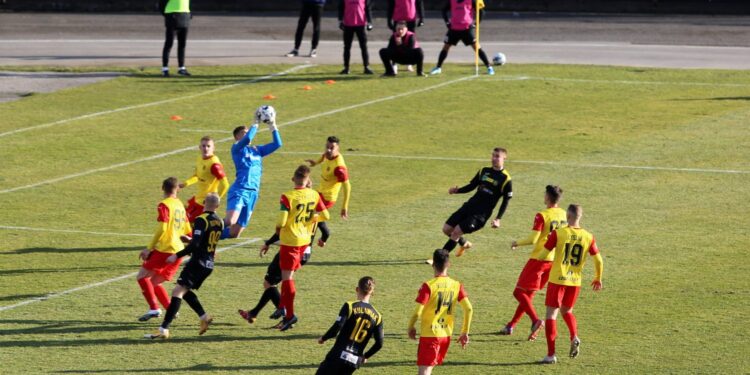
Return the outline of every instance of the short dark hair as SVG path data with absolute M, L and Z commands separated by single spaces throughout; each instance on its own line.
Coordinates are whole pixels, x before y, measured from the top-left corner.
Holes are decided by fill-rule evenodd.
M 162 190 L 166 193 L 170 193 L 174 191 L 178 188 L 179 183 L 177 178 L 175 177 L 169 177 L 163 181 L 162 186 Z
M 507 150 L 505 148 L 499 147 L 495 147 L 493 150 L 493 152 L 500 152 L 507 155 Z
M 567 209 L 567 214 L 577 219 L 581 217 L 583 211 L 581 206 L 577 204 L 570 204 Z
M 439 272 L 443 272 L 446 268 L 449 262 L 449 252 L 444 249 L 436 249 L 433 254 L 433 267 Z
M 243 125 L 236 127 L 233 131 L 233 136 L 236 138 L 239 133 L 244 130 L 247 130 L 247 127 L 244 125 Z
M 554 185 L 547 185 L 546 188 L 546 193 L 549 198 L 551 202 L 551 203 L 556 204 L 558 203 L 563 193 L 563 189 L 558 186 Z
M 358 282 L 358 287 L 360 291 L 366 295 L 371 293 L 374 289 L 375 283 L 373 278 L 368 276 L 366 276 L 361 278 Z
M 311 171 L 309 167 L 305 165 L 302 165 L 298 166 L 294 173 L 294 174 L 293 178 L 296 183 L 301 183 L 304 179 L 310 175 Z
M 340 142 L 338 137 L 334 136 L 330 136 L 327 138 L 327 142 L 334 143 L 338 144 Z
M 406 21 L 398 21 L 397 23 L 396 21 L 395 28 L 397 28 L 402 26 L 404 27 L 408 27 Z

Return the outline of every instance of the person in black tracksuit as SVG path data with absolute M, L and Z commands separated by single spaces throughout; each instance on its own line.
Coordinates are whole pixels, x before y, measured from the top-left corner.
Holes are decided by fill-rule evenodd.
M 322 344 L 329 339 L 336 337 L 335 343 L 317 370 L 316 375 L 346 375 L 351 374 L 382 348 L 384 337 L 382 315 L 368 302 L 374 289 L 374 280 L 367 276 L 360 279 L 356 290 L 358 300 L 347 302 L 343 305 L 335 322 L 323 336 L 318 339 L 318 343 Z M 367 352 L 363 351 L 372 337 L 376 341 Z
M 379 53 L 386 71 L 384 76 L 396 76 L 393 66 L 396 64 L 404 64 L 406 65 L 417 64 L 417 69 L 416 75 L 423 76 L 423 65 L 424 55 L 416 40 L 416 35 L 412 32 L 407 30 L 407 25 L 405 21 L 398 21 L 397 25 L 394 33 L 389 40 L 387 48 L 381 49 Z
M 165 41 L 162 53 L 162 75 L 169 78 L 169 71 L 168 64 L 170 52 L 173 45 L 175 33 L 177 35 L 178 43 L 178 61 L 179 67 L 178 74 L 185 76 L 191 75 L 187 70 L 185 64 L 185 51 L 188 31 L 190 24 L 191 17 L 190 8 L 190 0 L 159 0 L 159 8 L 164 17 L 166 30 Z
M 317 47 L 319 42 L 321 26 L 321 19 L 326 0 L 302 0 L 302 6 L 295 35 L 294 49 L 285 56 L 290 57 L 299 56 L 299 51 L 302 40 L 303 34 L 309 19 L 312 19 L 313 27 L 313 33 L 311 51 L 309 57 L 313 58 L 317 57 Z

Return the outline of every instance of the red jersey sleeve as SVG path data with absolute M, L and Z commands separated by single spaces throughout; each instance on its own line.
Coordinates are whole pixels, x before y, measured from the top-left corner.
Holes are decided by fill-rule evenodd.
M 280 198 L 280 210 L 287 211 L 291 210 L 290 209 L 290 204 L 288 199 L 286 196 L 282 194 Z
M 544 220 L 543 216 L 539 213 L 537 213 L 535 217 L 532 229 L 534 231 L 543 231 L 544 227 Z
M 326 205 L 323 198 L 322 199 L 322 195 L 319 194 L 319 197 L 318 202 L 315 209 L 317 213 L 318 212 L 321 212 L 327 209 Z
M 337 178 L 338 183 L 339 182 L 344 182 L 348 180 L 349 178 L 348 174 L 348 170 L 344 166 L 340 166 L 336 168 L 335 167 L 334 174 Z
M 457 300 L 459 302 L 468 297 L 468 295 L 465 290 L 463 284 L 461 284 L 460 287 Z
M 217 163 L 216 163 L 211 166 L 211 174 L 218 179 L 223 179 L 226 175 L 221 164 Z
M 546 249 L 550 251 L 554 249 L 556 245 L 557 239 L 557 234 L 556 236 L 557 231 L 556 230 L 549 234 L 546 242 L 544 246 Z
M 599 253 L 599 251 L 594 238 L 592 237 L 592 241 L 589 250 L 589 254 L 593 256 Z
M 169 222 L 170 218 L 170 213 L 169 209 L 165 204 L 161 203 L 160 203 L 157 208 L 158 214 L 157 221 L 160 222 Z
M 423 283 L 418 293 L 418 295 L 415 301 L 416 302 L 420 304 L 425 305 L 429 300 L 431 293 L 430 289 L 427 283 Z

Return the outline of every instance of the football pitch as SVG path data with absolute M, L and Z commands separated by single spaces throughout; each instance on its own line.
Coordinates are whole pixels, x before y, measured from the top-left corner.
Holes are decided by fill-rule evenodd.
M 742 71 L 648 69 L 588 66 L 507 65 L 494 76 L 473 76 L 473 67 L 449 64 L 440 77 L 418 78 L 406 73 L 392 80 L 356 75 L 339 76 L 335 66 L 279 65 L 195 67 L 192 79 L 161 79 L 155 69 L 91 85 L 0 104 L 0 152 L 4 165 L 0 178 L 0 355 L 1 373 L 203 373 L 312 374 L 333 343 L 318 345 L 316 340 L 331 326 L 342 303 L 353 298 L 358 278 L 372 275 L 378 284 L 371 302 L 384 315 L 385 347 L 357 373 L 368 374 L 416 373 L 416 342 L 407 338 L 406 327 L 419 286 L 433 274 L 422 261 L 445 242 L 441 225 L 470 195 L 448 195 L 448 187 L 466 184 L 481 166 L 489 166 L 492 147 L 508 148 L 506 167 L 513 178 L 514 196 L 498 230 L 488 227 L 467 236 L 476 246 L 461 258 L 453 258 L 449 274 L 464 283 L 475 310 L 468 349 L 452 344 L 444 365 L 435 369 L 435 374 L 562 373 L 747 373 L 750 369 L 750 334 L 744 314 L 750 309 L 750 282 L 747 258 L 750 161 L 750 73 Z M 135 279 L 139 253 L 153 233 L 162 179 L 172 175 L 184 181 L 193 172 L 200 137 L 210 133 L 217 141 L 217 152 L 233 182 L 234 170 L 229 152 L 233 127 L 251 122 L 254 109 L 265 102 L 275 106 L 284 146 L 265 160 L 262 193 L 249 227 L 240 239 L 222 241 L 215 271 L 196 294 L 216 322 L 204 336 L 197 336 L 198 318 L 184 305 L 167 342 L 143 340 L 161 321 L 137 322 L 147 308 Z M 604 258 L 604 289 L 596 294 L 589 288 L 594 264 L 586 265 L 582 291 L 575 309 L 582 343 L 580 358 L 567 359 L 568 330 L 558 319 L 558 365 L 535 364 L 547 353 L 543 333 L 535 343 L 526 341 L 530 322 L 525 316 L 512 337 L 497 334 L 518 306 L 511 292 L 532 248 L 510 249 L 510 241 L 527 237 L 536 212 L 544 207 L 543 195 L 546 184 L 560 185 L 565 191 L 561 204 L 579 203 L 584 207 L 583 227 L 593 232 Z M 337 135 L 350 172 L 352 191 L 349 220 L 343 221 L 334 207 L 328 246 L 314 249 L 312 259 L 296 276 L 298 325 L 288 332 L 273 331 L 269 306 L 251 326 L 236 313 L 256 304 L 269 258 L 258 258 L 259 242 L 273 234 L 280 194 L 293 187 L 290 179 L 296 166 L 321 153 L 328 135 Z M 270 142 L 270 135 L 262 126 L 255 142 Z M 533 300 L 538 312 L 543 315 L 543 291 Z M 179 196 L 186 201 L 195 191 L 188 187 Z

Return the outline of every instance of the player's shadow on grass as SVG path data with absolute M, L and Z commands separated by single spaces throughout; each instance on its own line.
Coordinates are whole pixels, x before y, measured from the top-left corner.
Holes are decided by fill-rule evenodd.
M 313 259 L 304 266 L 307 267 L 311 267 L 342 266 L 359 266 L 382 265 L 402 265 L 425 264 L 425 259 L 394 259 L 388 260 L 364 261 L 317 261 Z
M 705 98 L 683 99 L 673 99 L 673 101 L 710 101 L 708 100 L 717 101 L 750 101 L 750 96 L 736 96 L 734 97 L 717 97 Z
M 121 247 L 99 248 L 62 248 L 42 247 L 38 247 L 18 249 L 0 253 L 3 255 L 22 254 L 45 253 L 65 254 L 78 253 L 91 253 L 114 252 L 128 251 L 137 254 L 136 251 L 141 249 L 141 247 L 131 247 Z
M 37 325 L 33 327 L 8 329 L 0 329 L 0 335 L 40 334 L 78 334 L 94 332 L 108 332 L 131 331 L 137 330 L 142 331 L 147 330 L 151 327 L 138 322 L 120 322 L 85 320 L 63 320 L 59 321 L 41 320 L 0 320 L 0 324 Z M 1 346 L 6 343 L 0 343 Z
M 48 295 L 46 294 L 20 294 L 16 295 L 12 295 L 0 297 L 0 301 L 12 301 L 26 299 L 30 299 L 44 297 Z
M 225 372 L 229 371 L 233 372 L 240 371 L 263 370 L 268 372 L 282 370 L 299 370 L 308 369 L 313 370 L 318 368 L 319 363 L 300 364 L 245 365 L 225 366 L 218 366 L 208 363 L 184 367 L 153 368 L 133 369 L 134 368 L 122 369 L 88 370 L 71 370 L 57 371 L 57 373 L 152 373 L 175 372 Z M 416 367 L 414 361 L 393 361 L 381 362 L 374 360 L 364 365 L 363 368 L 394 367 L 412 366 Z
M 72 272 L 77 273 L 95 271 L 111 271 L 119 269 L 133 269 L 132 265 L 115 265 L 111 266 L 87 267 L 78 267 L 72 266 L 69 268 L 47 268 L 43 269 L 39 268 L 21 269 L 16 269 L 2 270 L 3 276 L 11 275 L 34 274 L 51 273 Z
M 137 331 L 123 334 L 127 337 L 111 338 L 83 339 L 79 338 L 48 340 L 32 340 L 0 341 L 0 348 L 7 347 L 71 347 L 133 345 L 159 345 L 164 343 L 158 340 L 143 339 L 143 334 L 153 330 L 155 326 L 141 323 L 124 323 L 98 322 L 102 324 L 80 327 L 52 327 L 42 328 L 37 332 L 29 332 L 25 329 L 1 330 L 0 334 L 5 335 L 24 330 L 22 333 L 50 334 L 75 333 L 129 331 Z M 256 341 L 275 341 L 282 340 L 288 343 L 293 340 L 312 342 L 320 336 L 309 334 L 290 335 L 281 333 L 267 336 L 244 336 L 240 337 L 209 333 L 205 336 L 195 336 L 193 330 L 184 329 L 174 330 L 173 336 L 168 341 L 172 343 L 224 343 L 233 342 L 244 343 Z

